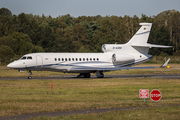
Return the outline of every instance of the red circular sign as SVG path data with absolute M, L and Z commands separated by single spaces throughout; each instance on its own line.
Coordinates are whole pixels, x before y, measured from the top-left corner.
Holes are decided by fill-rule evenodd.
M 150 98 L 154 101 L 158 102 L 161 98 L 162 96 L 160 91 L 156 89 L 152 90 L 150 94 Z

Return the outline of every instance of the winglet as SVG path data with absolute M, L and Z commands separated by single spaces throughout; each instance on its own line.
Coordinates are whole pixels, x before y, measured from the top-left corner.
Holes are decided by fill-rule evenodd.
M 167 65 L 170 60 L 170 57 L 164 64 L 159 67 L 166 67 Z

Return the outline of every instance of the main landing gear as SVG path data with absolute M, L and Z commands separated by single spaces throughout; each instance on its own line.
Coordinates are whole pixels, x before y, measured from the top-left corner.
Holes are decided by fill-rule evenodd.
M 33 75 L 30 69 L 28 72 L 28 75 L 29 73 L 28 79 L 32 79 L 31 75 Z
M 90 78 L 91 74 L 90 76 L 90 73 L 81 73 L 77 76 L 78 78 L 82 77 L 86 78 Z
M 76 77 L 80 78 L 84 78 L 82 77 L 86 78 L 90 78 L 91 74 L 90 76 L 90 73 L 81 73 Z M 96 77 L 99 78 L 104 78 L 104 74 L 101 72 L 97 71 L 96 73 Z
M 96 77 L 99 78 L 104 78 L 104 74 L 101 72 L 97 71 L 96 73 Z

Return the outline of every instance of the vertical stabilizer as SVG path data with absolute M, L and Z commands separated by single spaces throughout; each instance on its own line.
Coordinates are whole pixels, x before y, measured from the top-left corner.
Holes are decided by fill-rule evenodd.
M 127 44 L 138 44 L 147 43 L 151 28 L 152 24 L 153 23 L 140 23 L 141 27 L 136 33 L 130 40 Z

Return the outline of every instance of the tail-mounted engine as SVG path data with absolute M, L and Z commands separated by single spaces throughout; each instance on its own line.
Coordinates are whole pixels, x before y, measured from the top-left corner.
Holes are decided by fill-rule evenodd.
M 134 57 L 135 56 L 129 55 L 125 55 L 118 53 L 114 53 L 112 56 L 112 62 L 117 65 L 118 63 L 118 65 L 126 63 L 133 62 L 135 60 Z
M 103 44 L 102 46 L 102 50 L 104 53 L 107 52 L 114 52 L 118 51 L 122 49 L 122 44 Z

